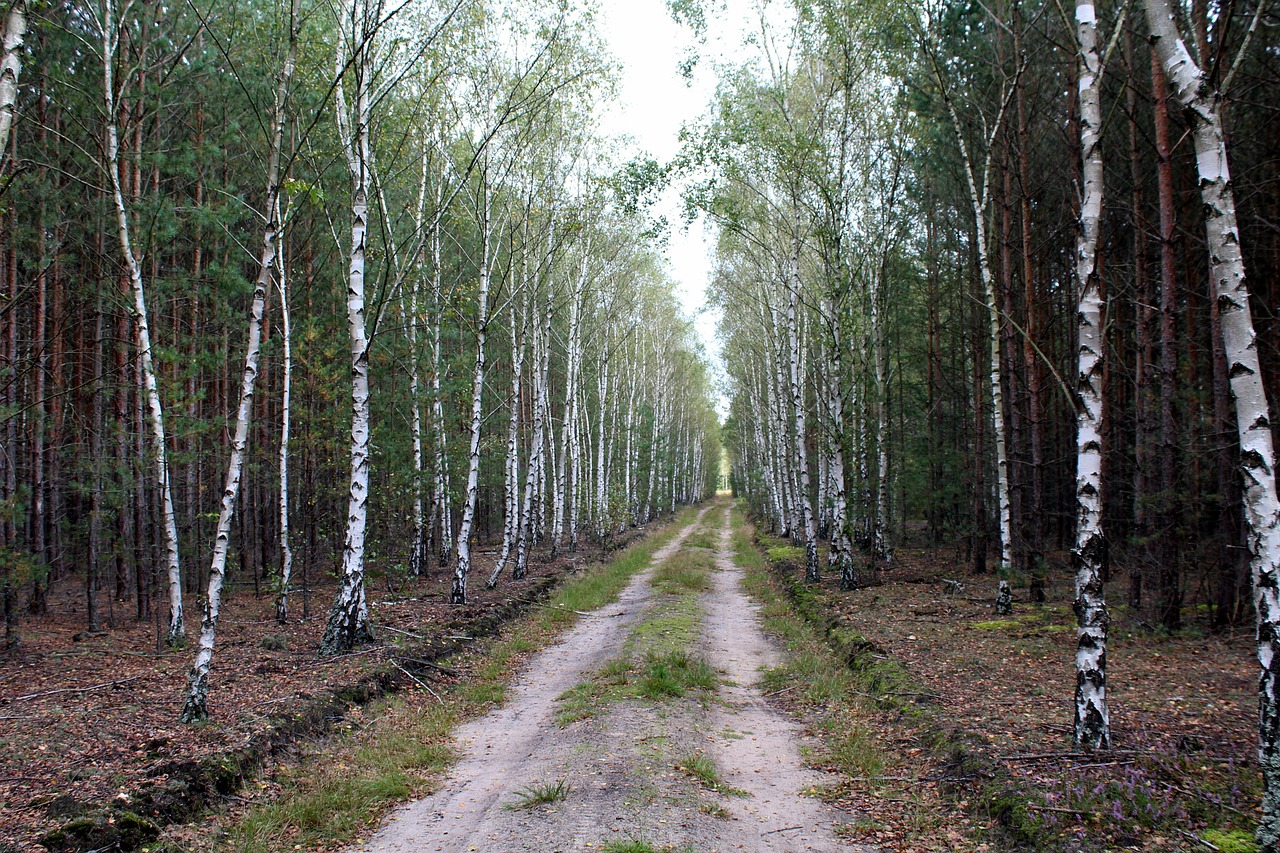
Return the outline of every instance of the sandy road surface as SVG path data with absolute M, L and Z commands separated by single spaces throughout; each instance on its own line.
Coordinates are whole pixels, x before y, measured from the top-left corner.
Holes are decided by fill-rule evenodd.
M 397 809 L 361 850 L 367 853 L 402 851 L 586 851 L 629 840 L 693 851 L 824 851 L 873 849 L 836 840 L 833 825 L 849 819 L 801 792 L 822 780 L 802 765 L 799 749 L 803 734 L 792 721 L 770 708 L 755 685 L 761 669 L 778 663 L 777 653 L 761 632 L 753 606 L 739 588 L 740 572 L 731 557 L 728 507 L 720 502 L 705 509 L 632 580 L 616 601 L 585 618 L 558 643 L 533 657 L 510 691 L 506 706 L 459 728 L 457 736 L 462 758 L 437 794 Z M 722 675 L 723 683 L 712 703 L 622 701 L 594 718 L 558 728 L 554 719 L 558 696 L 622 653 L 628 634 L 655 602 L 649 579 L 655 566 L 679 549 L 698 524 L 719 530 L 712 589 L 702 596 L 702 636 L 697 649 Z M 698 752 L 712 758 L 727 783 L 748 793 L 746 797 L 726 797 L 705 790 L 674 768 L 680 758 Z M 509 810 L 519 790 L 564 779 L 572 788 L 564 801 L 531 809 Z

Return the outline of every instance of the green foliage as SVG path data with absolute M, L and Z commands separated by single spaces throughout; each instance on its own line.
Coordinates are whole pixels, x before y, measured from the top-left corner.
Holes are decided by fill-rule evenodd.
M 702 786 L 727 796 L 740 797 L 745 797 L 749 796 L 748 792 L 727 784 L 721 775 L 713 760 L 703 753 L 698 752 L 686 756 L 677 763 L 676 768 L 697 780 Z
M 1256 840 L 1251 833 L 1238 829 L 1223 830 L 1211 828 L 1198 833 L 1205 841 L 1216 846 L 1221 853 L 1257 853 L 1259 846 Z
M 547 805 L 567 799 L 573 788 L 563 778 L 551 783 L 544 783 L 534 784 L 515 792 L 516 801 L 504 804 L 504 808 L 511 810 L 522 810 L 531 809 L 541 805 Z

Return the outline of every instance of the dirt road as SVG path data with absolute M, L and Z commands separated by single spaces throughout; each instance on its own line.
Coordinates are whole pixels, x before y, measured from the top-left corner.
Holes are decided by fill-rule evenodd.
M 462 757 L 438 794 L 398 809 L 360 851 L 577 851 L 588 850 L 801 851 L 872 850 L 837 840 L 833 826 L 849 819 L 802 792 L 823 781 L 803 766 L 799 753 L 804 736 L 794 723 L 768 706 L 756 685 L 762 669 L 778 664 L 778 654 L 762 633 L 751 602 L 740 589 L 740 573 L 731 556 L 728 505 L 710 505 L 638 574 L 615 602 L 585 617 L 562 641 L 533 657 L 510 691 L 506 706 L 459 728 L 457 738 Z M 681 549 L 695 529 L 712 548 L 715 568 L 709 589 L 698 598 L 700 638 L 688 652 L 703 658 L 720 674 L 720 685 L 711 699 L 660 701 L 632 697 L 612 703 L 593 716 L 561 726 L 555 721 L 562 694 L 626 653 L 628 638 L 664 604 L 650 583 L 656 567 Z M 704 756 L 720 775 L 716 791 L 678 769 L 693 755 Z M 544 790 L 562 782 L 568 793 L 563 799 L 518 810 L 522 791 Z

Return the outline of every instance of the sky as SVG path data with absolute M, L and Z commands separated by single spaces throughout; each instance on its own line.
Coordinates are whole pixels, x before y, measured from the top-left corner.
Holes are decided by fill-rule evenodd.
M 715 65 L 732 59 L 741 49 L 743 31 L 751 14 L 752 0 L 729 0 L 720 14 L 709 15 L 706 44 L 697 44 L 691 31 L 671 19 L 665 0 L 600 0 L 599 27 L 621 67 L 619 97 L 603 118 L 603 132 L 614 137 L 631 136 L 633 154 L 647 153 L 663 163 L 678 152 L 681 126 L 694 121 L 706 111 L 716 86 Z M 717 315 L 705 307 L 706 290 L 711 270 L 712 232 L 701 219 L 686 229 L 680 216 L 680 187 L 670 187 L 653 213 L 665 216 L 672 226 L 667 249 L 668 270 L 676 285 L 685 313 L 695 320 L 695 327 L 720 375 L 719 345 L 715 337 Z M 691 82 L 680 75 L 680 64 L 694 48 L 705 57 L 696 64 Z M 721 417 L 727 416 L 727 401 L 720 399 Z

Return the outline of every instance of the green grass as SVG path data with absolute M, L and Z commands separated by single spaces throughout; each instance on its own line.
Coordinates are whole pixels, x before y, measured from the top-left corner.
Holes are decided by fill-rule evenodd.
M 684 696 L 687 692 L 697 690 L 714 691 L 718 684 L 718 675 L 702 657 L 692 657 L 682 650 L 663 653 L 650 653 L 645 657 L 637 687 L 637 695 L 653 699 Z
M 556 721 L 561 726 L 592 717 L 608 704 L 628 698 L 641 698 L 660 701 L 695 694 L 704 700 L 718 685 L 718 676 L 704 659 L 689 654 L 687 650 L 698 638 L 702 613 L 698 603 L 699 594 L 709 588 L 713 557 L 708 553 L 688 550 L 687 539 L 685 545 L 656 567 L 651 579 L 657 598 L 643 620 L 633 628 L 621 657 L 608 663 L 589 679 L 574 686 L 559 697 Z
M 450 745 L 453 726 L 479 715 L 505 700 L 507 683 L 524 654 L 545 646 L 579 619 L 577 611 L 591 611 L 613 600 L 636 572 L 648 564 L 653 554 L 696 516 L 696 508 L 688 508 L 658 532 L 622 551 L 608 564 L 594 566 L 563 584 L 545 606 L 533 608 L 499 638 L 468 655 L 469 679 L 439 691 L 444 704 L 416 706 L 421 696 L 396 696 L 379 705 L 369 726 L 359 733 L 336 738 L 280 776 L 281 793 L 274 802 L 254 806 L 229 829 L 226 849 L 240 853 L 270 853 L 351 841 L 398 801 L 428 793 L 432 783 L 455 759 Z
M 744 797 L 750 796 L 746 791 L 727 784 L 712 759 L 701 753 L 694 753 L 687 756 L 676 765 L 676 769 L 694 778 L 704 787 L 727 796 Z
M 868 717 L 858 693 L 876 693 L 873 686 L 883 690 L 888 683 L 897 684 L 898 670 L 892 665 L 866 667 L 856 673 L 848 667 L 849 651 L 861 638 L 837 637 L 837 649 L 816 628 L 797 611 L 797 606 L 818 607 L 813 589 L 798 584 L 790 596 L 770 574 L 766 559 L 777 562 L 792 558 L 792 546 L 771 543 L 764 555 L 756 546 L 740 512 L 735 508 L 732 541 L 737 563 L 744 569 L 746 591 L 761 604 L 761 616 L 766 630 L 779 639 L 787 653 L 784 664 L 763 674 L 762 687 L 766 693 L 785 693 L 808 706 L 816 717 L 823 747 L 809 758 L 811 763 L 852 776 L 872 776 L 880 774 L 887 762 L 884 753 L 861 721 Z
M 714 533 L 704 528 L 699 528 L 693 532 L 684 540 L 683 547 L 690 548 L 698 548 L 711 550 L 716 547 L 716 543 L 713 539 Z
M 340 838 L 350 838 L 386 803 L 424 792 L 423 774 L 442 772 L 453 759 L 449 733 L 458 719 L 451 710 L 436 706 L 417 710 L 394 701 L 367 732 L 368 742 L 351 752 L 349 743 L 337 743 L 290 772 L 283 782 L 288 794 L 277 802 L 254 808 L 231 830 L 228 849 L 235 851 L 257 851 L 293 848 L 294 843 L 308 847 Z
M 552 783 L 535 784 L 514 792 L 517 799 L 513 802 L 504 804 L 504 808 L 511 810 L 520 810 L 531 809 L 541 805 L 547 805 L 567 799 L 573 788 L 564 779 L 560 779 Z
M 711 582 L 710 576 L 711 558 L 709 554 L 680 550 L 666 559 L 656 569 L 653 576 L 653 586 L 660 592 L 677 595 L 686 592 L 701 592 L 709 589 Z

